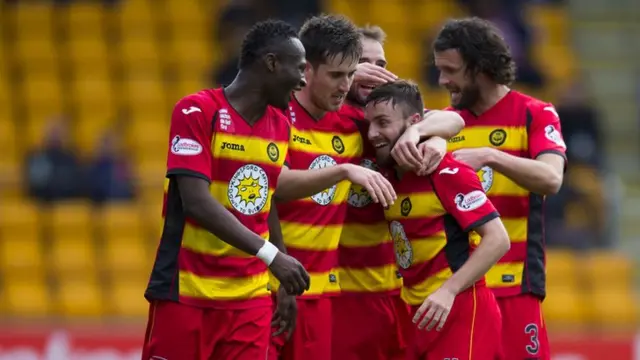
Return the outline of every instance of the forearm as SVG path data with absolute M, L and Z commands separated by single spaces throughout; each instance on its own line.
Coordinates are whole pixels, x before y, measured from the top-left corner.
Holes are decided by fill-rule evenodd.
M 411 126 L 415 126 L 422 139 L 434 136 L 440 137 L 446 139 L 448 139 L 458 134 L 464 127 L 465 123 L 461 116 L 455 112 L 449 111 L 432 110 L 426 113 L 424 117 L 424 121 L 421 121 Z
M 290 201 L 304 198 L 312 196 L 334 185 L 343 180 L 347 179 L 347 166 L 351 164 L 343 164 L 341 165 L 328 167 L 320 169 L 306 170 L 293 170 L 286 168 L 283 169 L 279 177 L 275 195 L 277 201 Z
M 442 286 L 448 289 L 455 294 L 458 294 L 471 286 L 483 277 L 487 272 L 508 250 L 510 245 L 508 238 L 503 238 L 499 236 L 488 235 L 483 238 L 478 247 L 460 269 L 453 274 Z
M 251 255 L 256 255 L 259 249 L 265 244 L 265 240 L 247 228 L 221 204 L 209 196 L 183 205 L 187 216 L 193 219 L 203 228 L 210 232 L 223 241 Z
M 286 253 L 286 249 L 283 237 L 280 223 L 275 201 L 272 200 L 271 207 L 268 219 L 269 233 L 269 240 L 273 245 L 277 247 L 280 252 Z
M 496 171 L 504 175 L 515 182 L 522 187 L 534 193 L 543 195 L 556 194 L 560 187 L 562 182 L 562 174 L 560 174 L 550 165 L 542 161 L 514 156 L 498 150 L 493 150 L 488 158 L 487 165 Z

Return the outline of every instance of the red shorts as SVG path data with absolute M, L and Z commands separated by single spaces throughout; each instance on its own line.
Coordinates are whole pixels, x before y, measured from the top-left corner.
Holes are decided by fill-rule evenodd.
M 502 297 L 497 299 L 502 314 L 503 344 L 502 349 L 504 358 L 518 360 L 525 359 L 550 360 L 550 355 L 549 342 L 541 308 L 541 300 L 533 295 L 527 294 L 523 295 L 508 297 Z
M 405 359 L 406 342 L 402 335 L 401 325 L 409 319 L 409 308 L 399 295 L 392 296 L 376 295 L 349 295 L 333 298 L 333 328 L 332 359 L 349 360 L 390 360 Z
M 150 304 L 149 316 L 143 349 L 142 360 L 157 359 L 203 360 L 216 359 L 253 360 L 266 358 L 268 349 L 270 333 L 270 323 L 272 316 L 271 307 L 261 307 L 246 309 L 226 310 L 194 307 L 170 301 L 155 301 Z
M 277 337 L 272 337 L 268 360 L 324 360 L 331 359 L 332 321 L 332 307 L 331 305 L 332 299 L 328 298 L 321 298 L 317 299 L 298 299 L 297 303 L 298 309 L 297 323 L 294 332 L 287 343 L 285 333 Z
M 407 359 L 424 360 L 441 360 L 445 359 L 468 360 L 495 360 L 500 359 L 501 317 L 497 303 L 492 291 L 483 286 L 475 286 L 457 296 L 452 309 L 441 331 L 431 330 L 419 330 L 416 323 L 408 322 L 406 330 L 414 336 L 410 341 Z M 419 306 L 412 306 L 411 316 L 418 310 Z

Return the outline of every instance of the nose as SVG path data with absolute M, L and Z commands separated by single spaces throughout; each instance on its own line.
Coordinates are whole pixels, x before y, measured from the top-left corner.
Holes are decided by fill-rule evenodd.
M 349 90 L 351 86 L 352 81 L 348 78 L 345 78 L 344 80 L 339 83 L 339 85 L 338 90 L 343 93 L 347 93 Z
M 368 139 L 369 141 L 373 141 L 375 139 L 379 136 L 379 133 L 377 129 L 373 123 L 370 123 L 370 125 L 368 131 Z
M 302 88 L 306 86 L 307 84 L 306 78 L 304 76 L 300 79 L 299 83 L 299 87 Z
M 442 72 L 439 73 L 439 77 L 438 82 L 440 87 L 441 86 L 443 87 L 449 84 L 450 82 L 450 81 L 446 75 Z

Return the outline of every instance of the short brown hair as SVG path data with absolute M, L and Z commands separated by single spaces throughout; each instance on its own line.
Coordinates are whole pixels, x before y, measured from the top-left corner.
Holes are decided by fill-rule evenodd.
M 453 19 L 446 22 L 433 43 L 433 51 L 438 52 L 454 49 L 458 50 L 470 74 L 483 73 L 496 83 L 503 85 L 510 85 L 516 78 L 516 66 L 511 54 L 509 47 L 498 29 L 491 22 L 475 17 L 470 18 Z
M 370 25 L 368 24 L 358 29 L 359 34 L 365 39 L 370 39 L 383 44 L 386 39 L 386 34 L 381 27 L 374 25 Z
M 347 17 L 340 15 L 318 15 L 307 20 L 302 26 L 299 32 L 299 37 L 306 51 L 306 60 L 314 66 L 325 63 L 330 59 L 339 56 L 343 56 L 343 60 L 352 60 L 357 62 L 362 54 L 362 46 L 358 29 Z
M 368 96 L 366 102 L 375 104 L 390 101 L 392 106 L 401 105 L 403 108 L 403 115 L 407 117 L 417 113 L 423 116 L 424 114 L 424 106 L 420 90 L 417 84 L 411 81 L 403 80 L 397 80 L 397 81 L 386 83 L 375 88 Z

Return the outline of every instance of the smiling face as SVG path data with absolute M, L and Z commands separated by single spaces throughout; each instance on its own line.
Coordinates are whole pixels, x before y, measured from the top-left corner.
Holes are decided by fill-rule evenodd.
M 362 40 L 363 52 L 359 63 L 367 63 L 386 68 L 387 64 L 384 50 L 381 42 L 369 38 L 363 37 Z M 351 87 L 347 96 L 348 100 L 359 105 L 364 106 L 367 97 L 375 87 L 372 83 L 354 82 Z
M 336 111 L 342 106 L 353 80 L 358 60 L 350 57 L 345 57 L 341 54 L 328 58 L 326 62 L 315 66 L 307 62 L 305 76 L 308 82 L 307 87 L 311 96 L 311 100 L 315 106 L 324 111 Z
M 267 94 L 270 104 L 281 109 L 286 109 L 290 100 L 291 93 L 296 90 L 300 89 L 306 85 L 305 75 L 304 73 L 306 66 L 305 54 L 304 47 L 298 38 L 291 38 L 280 46 L 279 51 L 274 55 L 273 66 L 274 70 L 271 77 L 267 82 L 268 89 Z
M 365 117 L 369 122 L 368 138 L 375 149 L 377 164 L 382 167 L 388 167 L 394 165 L 395 161 L 390 154 L 391 150 L 406 128 L 420 119 L 420 115 L 416 113 L 407 116 L 403 110 L 403 105 L 399 104 L 393 104 L 392 99 L 387 101 L 373 102 L 368 103 L 365 108 Z
M 476 104 L 480 99 L 481 92 L 478 82 L 478 75 L 474 75 L 469 73 L 460 53 L 457 49 L 449 49 L 443 51 L 434 53 L 435 65 L 438 69 L 440 73 L 439 78 L 439 85 L 447 89 L 450 94 L 451 106 L 457 110 L 468 109 Z

